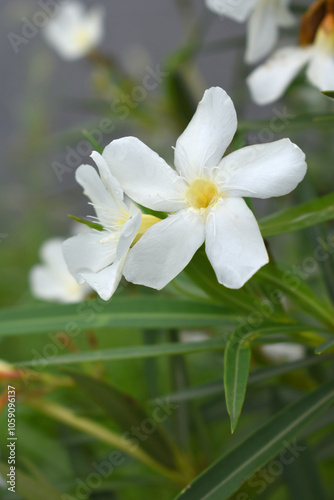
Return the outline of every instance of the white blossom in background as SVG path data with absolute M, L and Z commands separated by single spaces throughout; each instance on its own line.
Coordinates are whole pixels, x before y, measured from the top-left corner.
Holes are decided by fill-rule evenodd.
M 305 346 L 295 343 L 287 343 L 283 342 L 281 343 L 266 344 L 261 346 L 262 352 L 271 360 L 278 363 L 283 362 L 290 362 L 297 361 L 301 359 L 305 356 Z
M 36 298 L 48 301 L 52 301 L 66 303 L 73 303 L 80 302 L 91 292 L 91 288 L 86 285 L 84 286 L 79 285 L 69 272 L 63 256 L 62 245 L 65 240 L 58 238 L 53 238 L 45 241 L 40 250 L 40 256 L 42 263 L 34 266 L 30 271 L 29 276 L 30 287 L 32 293 Z
M 158 221 L 156 217 L 145 215 L 125 196 L 117 181 L 111 174 L 104 160 L 100 154 L 93 152 L 92 157 L 98 167 L 100 174 L 90 165 L 81 165 L 76 172 L 76 180 L 83 188 L 85 193 L 90 199 L 97 215 L 96 220 L 103 228 L 103 230 L 91 229 L 87 232 L 75 236 L 65 241 L 63 245 L 64 255 L 68 268 L 79 284 L 86 282 L 99 294 L 102 299 L 107 300 L 113 295 L 121 279 L 124 265 L 130 248 L 136 238 L 139 238 L 146 228 Z
M 295 19 L 289 9 L 290 0 L 206 0 L 207 7 L 220 15 L 225 16 L 239 22 L 247 22 L 247 42 L 245 58 L 246 62 L 252 64 L 257 62 L 266 56 L 273 50 L 277 43 L 279 38 L 279 27 L 292 27 L 295 23 Z
M 208 340 L 210 337 L 206 331 L 198 330 L 181 330 L 180 333 L 180 341 L 184 343 L 191 342 L 200 342 Z
M 247 80 L 252 98 L 257 104 L 262 105 L 268 104 L 276 100 L 282 96 L 289 85 L 303 68 L 307 65 L 306 75 L 310 83 L 320 90 L 332 90 L 334 87 L 334 14 L 328 14 L 318 28 L 313 44 L 305 46 L 290 46 L 279 50 L 272 55 L 264 64 L 260 66 L 251 73 Z
M 207 255 L 215 271 L 218 281 L 229 288 L 241 288 L 269 259 L 256 219 L 242 197 L 266 198 L 284 195 L 292 191 L 303 178 L 306 172 L 305 155 L 296 145 L 285 139 L 270 143 L 245 147 L 221 159 L 237 130 L 237 117 L 232 101 L 223 89 L 216 87 L 206 91 L 191 122 L 175 144 L 175 170 L 142 142 L 132 136 L 116 140 L 106 147 L 103 154 L 112 174 L 117 178 L 124 191 L 136 202 L 153 210 L 169 212 L 169 216 L 148 229 L 130 251 L 124 269 L 124 276 L 129 281 L 158 289 L 162 288 L 179 274 L 189 262 L 199 247 L 205 242 Z
M 58 11 L 53 18 L 50 19 L 43 31 L 46 40 L 61 57 L 67 60 L 74 60 L 79 59 L 85 56 L 101 42 L 104 34 L 104 22 L 105 10 L 103 6 L 96 5 L 87 10 L 84 4 L 76 0 L 72 0 L 66 4 L 60 5 Z

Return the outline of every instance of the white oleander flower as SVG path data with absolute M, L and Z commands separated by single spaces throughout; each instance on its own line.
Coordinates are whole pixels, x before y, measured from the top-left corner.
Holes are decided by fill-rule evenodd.
M 267 344 L 261 346 L 262 352 L 271 360 L 275 362 L 290 362 L 297 361 L 301 359 L 305 356 L 305 346 L 295 343 L 281 342 L 283 343 L 279 343 Z
M 112 173 L 118 180 L 124 191 L 136 202 L 153 210 L 171 212 L 167 218 L 150 227 L 131 250 L 124 268 L 124 276 L 131 282 L 161 289 L 185 268 L 197 250 L 205 241 L 207 255 L 214 269 L 219 282 L 230 288 L 240 288 L 260 268 L 268 262 L 268 255 L 256 219 L 242 197 L 266 198 L 284 195 L 292 191 L 303 178 L 306 172 L 305 154 L 287 139 L 265 144 L 245 147 L 221 159 L 236 132 L 237 120 L 235 109 L 231 100 L 223 89 L 216 87 L 206 91 L 191 122 L 177 141 L 175 149 L 175 171 L 153 151 L 136 138 L 131 137 L 115 140 L 105 148 L 103 155 Z
M 270 53 L 274 48 L 279 40 L 279 27 L 292 27 L 295 23 L 295 19 L 288 7 L 290 0 L 206 0 L 207 7 L 220 15 L 228 17 L 238 22 L 244 22 L 248 19 L 247 32 L 247 43 L 245 59 L 250 64 L 255 63 Z
M 108 300 L 115 291 L 121 279 L 123 269 L 130 247 L 145 231 L 149 227 L 161 219 L 148 215 L 142 215 L 141 211 L 125 196 L 117 181 L 111 174 L 104 160 L 100 154 L 93 152 L 91 156 L 98 167 L 100 174 L 90 165 L 81 165 L 76 172 L 76 180 L 83 188 L 85 193 L 90 199 L 97 215 L 96 220 L 102 226 L 104 230 L 93 229 L 66 240 L 63 246 L 65 260 L 71 273 L 79 283 L 87 282 L 104 300 Z
M 268 104 L 276 100 L 282 96 L 289 85 L 303 68 L 307 65 L 306 75 L 310 83 L 321 90 L 330 90 L 334 88 L 334 14 L 328 14 L 318 28 L 313 44 L 305 46 L 292 46 L 281 49 L 274 53 L 264 64 L 260 66 L 251 73 L 247 80 L 248 85 L 253 99 L 257 104 L 262 105 Z
M 52 301 L 66 303 L 73 303 L 80 302 L 91 292 L 91 288 L 87 286 L 82 286 L 77 283 L 70 273 L 68 269 L 63 256 L 62 245 L 65 240 L 58 238 L 53 238 L 45 241 L 40 250 L 40 256 L 43 264 L 35 265 L 30 271 L 29 277 L 30 287 L 33 295 L 37 298 L 48 301 Z
M 75 0 L 71 0 L 69 3 L 59 6 L 58 11 L 53 18 L 50 19 L 43 31 L 45 37 L 48 42 L 61 57 L 68 60 L 74 60 L 82 58 L 86 55 L 100 43 L 104 34 L 104 15 L 105 11 L 103 6 L 93 6 L 88 12 L 82 3 Z

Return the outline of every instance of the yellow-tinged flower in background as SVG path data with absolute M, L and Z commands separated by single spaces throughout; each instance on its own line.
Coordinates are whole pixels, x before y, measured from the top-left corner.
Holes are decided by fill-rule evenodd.
M 96 5 L 92 7 L 87 11 L 84 5 L 80 1 L 72 0 L 68 3 L 60 6 L 56 15 L 48 22 L 43 31 L 46 40 L 61 57 L 67 60 L 74 60 L 79 59 L 85 56 L 97 46 L 98 46 L 102 39 L 104 34 L 104 20 L 105 10 L 103 6 Z
M 264 64 L 260 66 L 251 73 L 247 80 L 252 98 L 258 105 L 266 105 L 280 98 L 293 80 L 304 67 L 307 67 L 306 71 L 306 75 L 309 82 L 320 90 L 330 90 L 334 89 L 334 12 L 328 12 L 321 21 L 314 33 L 314 38 L 311 43 L 295 46 L 291 46 L 283 48 L 274 53 Z

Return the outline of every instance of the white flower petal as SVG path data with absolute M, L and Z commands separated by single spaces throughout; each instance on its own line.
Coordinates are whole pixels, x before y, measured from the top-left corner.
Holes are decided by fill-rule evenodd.
M 177 141 L 175 149 L 175 166 L 179 173 L 189 181 L 202 174 L 205 167 L 209 169 L 217 165 L 234 136 L 237 126 L 237 121 L 236 112 L 232 101 L 225 91 L 218 87 L 213 87 L 205 92 L 192 119 L 187 127 Z
M 272 1 L 260 0 L 256 6 L 250 17 L 247 28 L 247 46 L 245 59 L 247 63 L 251 64 L 258 61 L 270 53 L 278 42 L 278 28 L 275 13 L 275 3 Z
M 120 260 L 129 249 L 132 243 L 141 224 L 142 220 L 142 213 L 137 209 L 136 213 L 124 224 L 121 230 L 119 242 L 117 248 L 117 258 Z
M 78 285 L 68 269 L 64 259 L 62 247 L 64 239 L 59 238 L 53 238 L 46 241 L 42 246 L 40 250 L 41 259 L 44 264 L 34 266 L 31 270 L 29 275 L 30 287 L 33 295 L 40 299 L 65 303 L 73 303 L 81 301 L 91 291 L 90 287 Z
M 310 82 L 315 86 L 321 90 L 332 90 L 334 87 L 334 54 L 323 54 L 320 50 L 316 50 L 309 66 L 307 70 L 307 77 Z
M 218 176 L 222 184 L 222 188 L 231 196 L 266 198 L 280 196 L 290 193 L 302 180 L 306 174 L 307 166 L 305 160 L 305 155 L 302 150 L 288 139 L 282 139 L 271 143 L 254 145 L 237 150 L 223 159 L 220 165 L 221 169 Z
M 306 354 L 305 346 L 295 343 L 282 342 L 284 343 L 277 343 L 261 345 L 261 351 L 272 360 L 279 363 L 286 362 L 290 362 L 297 361 L 303 358 Z
M 248 17 L 256 4 L 257 0 L 206 0 L 206 4 L 208 8 L 220 15 L 228 17 L 236 21 L 240 22 L 244 22 Z
M 62 247 L 64 240 L 60 238 L 50 238 L 43 243 L 40 249 L 40 255 L 41 259 L 49 268 L 54 270 L 55 273 L 60 274 L 69 274 L 67 266 L 65 261 L 63 255 Z
M 126 137 L 111 142 L 104 150 L 103 156 L 107 163 L 112 174 L 116 177 L 124 191 L 129 196 L 136 202 L 154 210 L 172 212 L 184 208 L 185 204 L 183 198 L 183 193 L 186 188 L 185 184 L 177 174 L 160 156 L 139 140 L 133 137 Z
M 312 54 L 312 47 L 286 47 L 275 52 L 267 61 L 252 72 L 247 79 L 247 83 L 251 93 L 252 98 L 257 104 L 262 105 L 268 104 L 276 100 L 283 95 L 288 86 L 299 72 L 307 63 L 310 59 Z
M 188 210 L 181 210 L 149 228 L 141 238 L 130 251 L 124 269 L 124 275 L 127 280 L 137 284 L 148 286 L 160 290 L 178 275 L 186 266 L 192 258 L 194 254 L 204 241 L 204 223 L 202 217 L 194 214 Z
M 99 170 L 100 176 L 104 184 L 107 189 L 111 194 L 116 201 L 116 205 L 118 205 L 120 201 L 124 200 L 124 194 L 116 178 L 112 175 L 108 166 L 105 160 L 102 155 L 95 151 L 92 151 L 91 157 L 97 166 Z
M 229 198 L 208 216 L 206 227 L 206 253 L 215 271 L 218 281 L 225 286 L 229 288 L 236 289 L 240 288 L 264 265 L 269 261 L 267 252 L 256 220 L 253 214 L 246 204 L 244 200 L 239 198 Z
M 122 277 L 122 273 L 126 256 L 125 254 L 121 260 L 117 260 L 111 265 L 100 271 L 96 273 L 92 272 L 85 272 L 81 273 L 82 278 L 94 289 L 103 300 L 109 300 L 116 290 Z
M 67 269 L 67 275 L 56 273 L 54 268 L 51 268 L 45 265 L 36 265 L 31 270 L 29 274 L 29 281 L 32 294 L 39 299 L 64 303 L 76 303 L 81 301 L 90 293 L 91 289 L 86 285 L 78 285 Z
M 55 279 L 55 275 L 48 267 L 40 265 L 36 265 L 30 270 L 29 277 L 29 281 L 31 290 L 33 295 L 37 298 L 45 300 L 57 300 L 64 297 L 64 290 L 60 282 Z
M 80 284 L 83 282 L 81 275 L 83 272 L 90 271 L 97 272 L 111 264 L 116 259 L 116 251 L 118 239 L 112 240 L 110 232 L 102 231 L 94 231 L 96 232 L 83 233 L 66 240 L 63 245 L 63 252 L 66 263 L 70 272 Z
M 115 211 L 126 210 L 126 207 L 122 201 L 122 199 L 118 200 L 105 185 L 94 168 L 89 165 L 81 165 L 76 171 L 75 177 L 78 183 L 82 186 L 84 193 L 89 197 L 93 204 L 98 218 L 103 226 L 110 226 L 110 217 Z
M 87 52 L 91 49 L 95 47 L 101 42 L 104 35 L 104 25 L 103 23 L 105 15 L 105 10 L 104 6 L 100 5 L 95 5 L 90 8 L 86 15 L 86 23 L 87 36 L 89 33 L 89 39 L 86 46 L 86 50 Z
M 292 12 L 289 10 L 289 6 L 287 5 L 291 2 L 288 0 L 279 0 L 277 1 L 276 2 L 276 10 L 275 15 L 276 21 L 278 26 L 285 27 L 291 27 L 295 25 L 296 23 L 296 19 Z

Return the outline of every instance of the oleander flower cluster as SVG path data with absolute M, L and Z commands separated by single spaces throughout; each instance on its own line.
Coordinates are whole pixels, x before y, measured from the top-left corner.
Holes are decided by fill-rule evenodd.
M 279 28 L 288 28 L 292 26 L 296 23 L 296 19 L 289 9 L 290 0 L 206 0 L 207 7 L 219 15 L 228 17 L 238 22 L 247 22 L 247 37 L 245 59 L 247 63 L 252 64 L 257 62 L 270 53 L 274 48 L 279 40 Z
M 253 99 L 257 104 L 262 105 L 268 104 L 276 100 L 282 96 L 290 84 L 303 69 L 306 68 L 306 76 L 309 82 L 320 90 L 329 90 L 334 88 L 334 11 L 328 11 L 316 26 L 316 29 L 306 36 L 301 36 L 301 44 L 296 46 L 289 46 L 282 48 L 275 52 L 265 63 L 254 70 L 250 75 L 247 80 L 248 85 Z
M 306 172 L 305 154 L 287 138 L 266 144 L 248 146 L 223 156 L 234 137 L 237 127 L 237 116 L 232 100 L 222 88 L 214 87 L 206 91 L 191 121 L 177 141 L 174 150 L 174 169 L 144 143 L 131 136 L 112 141 L 100 156 L 96 151 L 91 155 L 99 171 L 89 165 L 81 165 L 76 172 L 76 178 L 96 211 L 90 229 L 66 240 L 63 244 L 64 257 L 69 271 L 79 286 L 88 285 L 106 301 L 112 296 L 123 276 L 131 282 L 160 290 L 175 278 L 189 263 L 197 250 L 204 244 L 206 253 L 219 282 L 228 288 L 237 289 L 243 286 L 261 267 L 268 263 L 268 254 L 254 215 L 243 198 L 268 198 L 288 194 L 301 182 Z
M 280 98 L 300 72 L 306 69 L 306 75 L 308 82 L 321 91 L 334 89 L 334 5 L 332 0 L 317 0 L 311 4 L 300 20 L 299 37 L 299 43 L 281 47 L 277 50 L 262 64 L 257 68 L 253 70 L 247 79 L 247 83 L 253 101 L 259 105 L 266 105 Z M 205 0 L 207 7 L 215 13 L 238 22 L 247 22 L 247 30 L 245 60 L 250 64 L 258 63 L 262 59 L 271 53 L 279 41 L 279 28 L 288 28 L 296 25 L 297 20 L 290 10 L 289 0 Z

